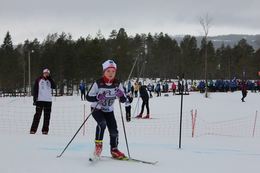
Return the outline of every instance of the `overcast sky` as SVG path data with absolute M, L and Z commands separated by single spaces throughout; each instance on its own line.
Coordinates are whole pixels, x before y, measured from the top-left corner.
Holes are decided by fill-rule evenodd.
M 0 0 L 0 42 L 1 44 L 7 31 L 10 31 L 14 43 L 20 43 L 27 39 L 32 40 L 37 37 L 41 42 L 46 37 L 48 33 L 62 32 L 71 33 L 74 40 L 81 36 L 85 37 L 89 34 L 95 36 L 99 29 L 104 36 L 108 36 L 113 29 L 125 28 L 129 35 L 135 35 L 135 33 L 162 32 L 172 35 L 181 35 L 185 34 L 198 35 L 203 35 L 202 29 L 199 23 L 199 18 L 208 14 L 212 19 L 212 25 L 208 35 L 239 34 L 260 34 L 260 0 L 164 0 L 73 0 Z

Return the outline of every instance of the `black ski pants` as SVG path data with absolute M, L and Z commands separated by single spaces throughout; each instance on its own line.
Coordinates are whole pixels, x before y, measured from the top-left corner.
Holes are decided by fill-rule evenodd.
M 113 148 L 117 148 L 118 144 L 118 132 L 116 120 L 114 114 L 114 112 L 104 112 L 100 110 L 95 110 L 92 114 L 97 123 L 96 129 L 96 133 L 95 140 L 102 141 L 104 136 L 104 133 L 107 126 L 110 136 L 110 143 L 111 149 Z
M 247 91 L 242 91 L 242 99 L 240 100 L 244 101 L 244 100 L 247 95 Z
M 31 131 L 32 131 L 36 132 L 38 128 L 39 123 L 41 118 L 42 111 L 44 111 L 44 118 L 43 123 L 42 132 L 47 132 L 48 134 L 49 128 L 50 118 L 51 112 L 52 102 L 37 101 L 36 104 L 36 113 L 35 113 L 31 127 Z
M 140 114 L 142 115 L 144 111 L 144 107 L 146 106 L 147 114 L 150 114 L 149 105 L 149 98 L 142 98 L 142 102 L 143 100 Z
M 86 100 L 86 92 L 85 91 L 81 91 L 81 100 Z

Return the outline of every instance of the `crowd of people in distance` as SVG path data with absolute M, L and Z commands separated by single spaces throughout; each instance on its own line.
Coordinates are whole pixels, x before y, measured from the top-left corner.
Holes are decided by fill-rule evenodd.
M 246 90 L 249 90 L 253 92 L 260 92 L 260 80 L 245 80 L 235 79 L 235 78 L 231 80 L 209 80 L 208 83 L 208 90 L 211 92 L 226 92 L 230 91 L 232 92 L 240 90 L 242 90 L 242 86 L 244 82 L 245 85 L 246 87 Z M 201 92 L 201 93 L 205 92 L 205 89 L 206 85 L 204 80 L 201 81 L 200 80 L 197 86 L 196 82 L 193 84 L 191 89 L 196 91 L 197 90 Z
M 206 80 L 185 80 L 184 82 L 176 80 L 172 81 L 168 80 L 170 81 L 164 81 L 152 82 L 152 81 L 147 84 L 142 84 L 145 86 L 150 98 L 154 96 L 158 97 L 162 96 L 162 93 L 167 93 L 172 92 L 174 96 L 176 94 L 180 94 L 181 90 L 185 94 L 189 94 L 189 92 L 195 92 L 197 91 L 204 94 L 206 86 L 205 81 Z M 244 80 L 244 84 L 245 86 L 241 86 L 243 85 L 243 80 L 234 78 L 235 79 L 229 80 L 225 80 L 221 79 L 215 80 L 208 80 L 208 85 L 207 83 L 208 91 L 211 92 L 229 92 L 242 91 L 243 87 L 247 90 L 251 91 L 252 92 L 260 92 L 260 80 Z M 128 90 L 126 91 L 130 92 L 133 97 L 138 97 L 139 95 L 139 82 L 132 82 L 128 81 L 126 85 L 124 87 Z M 87 89 L 88 87 L 82 82 L 81 81 L 79 89 L 81 94 L 81 99 L 85 101 L 85 94 L 87 93 Z

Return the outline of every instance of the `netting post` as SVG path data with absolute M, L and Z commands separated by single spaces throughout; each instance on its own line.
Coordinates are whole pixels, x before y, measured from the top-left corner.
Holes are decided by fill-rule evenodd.
M 84 110 L 83 117 L 83 121 L 85 121 L 86 117 L 85 110 L 86 112 L 85 105 L 84 103 L 83 108 L 83 112 Z M 83 136 L 85 136 L 85 127 L 86 125 L 84 123 L 83 130 Z
M 195 134 L 195 127 L 197 115 L 197 111 L 195 108 L 195 113 L 192 109 L 191 113 L 192 119 L 192 138 L 194 138 Z
M 195 109 L 194 122 L 193 132 L 194 134 L 193 135 L 195 136 L 195 129 L 196 125 L 197 113 L 197 109 Z
M 192 122 L 191 120 L 192 126 L 192 138 L 193 136 L 193 124 L 194 120 L 192 119 L 194 119 L 193 112 L 193 108 L 191 111 L 191 118 Z
M 258 112 L 259 111 L 256 111 L 255 116 L 254 124 L 253 128 L 253 132 L 252 137 L 256 136 L 255 135 L 256 124 L 258 113 Z

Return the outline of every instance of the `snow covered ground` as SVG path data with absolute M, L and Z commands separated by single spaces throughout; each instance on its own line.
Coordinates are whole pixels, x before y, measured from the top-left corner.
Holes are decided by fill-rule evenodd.
M 259 172 L 260 168 L 259 162 L 260 156 L 260 116 L 255 123 L 255 113 L 260 110 L 259 101 L 260 96 L 259 93 L 249 93 L 245 103 L 240 101 L 241 93 L 237 92 L 235 93 L 211 93 L 210 98 L 206 99 L 200 93 L 192 93 L 188 96 L 184 96 L 183 131 L 182 149 L 178 149 L 180 96 L 159 97 L 155 97 L 150 100 L 151 111 L 153 119 L 145 120 L 134 119 L 129 123 L 125 123 L 127 131 L 131 157 L 151 161 L 160 161 L 156 166 L 138 163 L 119 161 L 105 159 L 95 164 L 88 163 L 88 157 L 92 154 L 95 127 L 95 123 L 92 118 L 85 125 L 61 159 L 55 158 L 61 152 L 83 121 L 85 108 L 85 118 L 89 113 L 89 103 L 80 101 L 80 98 L 76 96 L 70 97 L 61 97 L 53 99 L 53 109 L 50 129 L 50 133 L 47 137 L 40 134 L 41 123 L 37 135 L 28 135 L 34 111 L 32 104 L 32 98 L 0 98 L 0 173 L 34 173 L 57 172 L 68 173 L 75 172 L 79 173 L 84 172 L 98 172 L 102 173 L 117 172 L 131 173 L 136 172 L 147 172 L 151 173 L 164 172 L 188 173 L 192 172 L 207 173 L 227 173 L 234 172 L 238 173 L 253 172 Z M 127 154 L 125 145 L 119 107 L 117 102 L 115 108 L 120 134 L 120 149 Z M 192 128 L 191 111 L 197 109 L 197 117 L 195 129 L 195 138 L 191 137 Z M 106 132 L 103 155 L 109 155 L 109 144 L 108 135 Z M 138 113 L 137 98 L 132 105 L 132 112 Z M 254 124 L 255 126 L 254 138 L 253 134 Z

